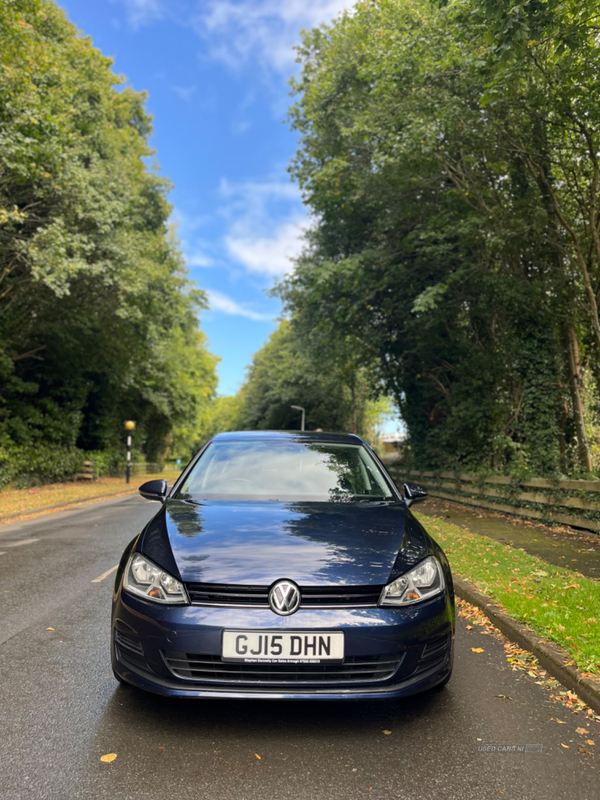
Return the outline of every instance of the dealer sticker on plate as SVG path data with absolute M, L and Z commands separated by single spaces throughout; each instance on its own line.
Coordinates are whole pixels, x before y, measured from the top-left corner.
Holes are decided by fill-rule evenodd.
M 341 663 L 344 659 L 344 632 L 313 632 L 292 631 L 281 633 L 273 631 L 233 631 L 225 630 L 222 637 L 222 660 L 249 663 L 282 663 L 313 664 L 325 661 L 329 663 Z

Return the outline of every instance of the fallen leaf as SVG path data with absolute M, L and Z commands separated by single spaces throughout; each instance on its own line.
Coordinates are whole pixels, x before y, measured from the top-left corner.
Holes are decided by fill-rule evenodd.
M 165 749 L 165 746 L 158 746 L 158 749 L 162 751 L 163 750 Z
M 595 745 L 595 741 L 590 739 L 587 739 L 586 742 L 589 745 Z
M 471 648 L 472 652 L 479 653 L 483 653 L 484 651 L 484 649 L 482 648 Z
M 590 733 L 589 732 L 589 730 L 582 727 L 578 727 L 575 732 L 581 735 Z
M 570 746 L 567 745 L 563 743 L 561 743 L 561 746 L 566 749 L 570 749 Z
M 470 625 L 467 625 L 466 628 L 466 630 L 471 631 L 474 629 L 474 626 Z
M 109 754 L 102 755 L 100 759 L 102 762 L 109 763 L 113 761 L 117 758 L 117 754 L 115 753 L 109 753 Z
M 393 732 L 388 730 L 383 730 L 382 732 L 387 735 L 391 734 Z
M 261 756 L 255 753 L 255 757 L 260 760 L 261 760 Z
M 566 724 L 566 722 L 558 719 L 556 719 L 556 722 L 559 724 Z
M 50 631 L 55 631 L 55 629 L 51 627 L 49 627 L 45 630 Z

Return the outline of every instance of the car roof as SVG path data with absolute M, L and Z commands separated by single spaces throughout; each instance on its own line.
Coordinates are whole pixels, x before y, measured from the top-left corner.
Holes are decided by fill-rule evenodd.
M 347 444 L 363 444 L 363 440 L 358 435 L 350 433 L 340 433 L 309 431 L 284 431 L 257 430 L 253 431 L 236 431 L 220 433 L 215 436 L 212 441 L 271 441 L 280 440 L 320 442 Z

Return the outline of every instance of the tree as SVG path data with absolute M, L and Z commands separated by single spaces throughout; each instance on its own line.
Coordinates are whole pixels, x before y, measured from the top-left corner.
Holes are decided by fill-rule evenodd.
M 367 368 L 359 369 L 347 358 L 342 358 L 339 351 L 329 349 L 327 357 L 324 348 L 316 350 L 313 343 L 292 322 L 284 320 L 262 348 L 254 356 L 247 378 L 238 395 L 239 409 L 237 413 L 236 426 L 243 429 L 278 429 L 289 430 L 300 429 L 301 415 L 290 406 L 299 405 L 306 409 L 306 430 L 351 431 L 368 437 L 387 408 L 379 404 L 376 411 L 374 400 L 380 392 L 380 387 Z
M 177 438 L 192 438 L 202 407 L 210 401 L 216 387 L 215 358 L 206 350 L 206 340 L 198 326 L 198 314 L 206 305 L 206 296 L 188 281 L 181 253 L 169 227 L 168 182 L 145 163 L 152 154 L 148 142 L 152 123 L 144 107 L 145 95 L 133 92 L 111 71 L 111 65 L 49 0 L 11 0 L 0 4 L 0 414 L 0 445 L 10 448 L 46 445 L 55 448 L 105 449 L 118 446 L 123 418 L 138 419 L 137 441 L 144 446 L 146 458 L 158 459 Z
M 299 98 L 290 115 L 301 142 L 291 169 L 317 219 L 297 271 L 279 289 L 295 318 L 312 331 L 335 331 L 339 340 L 352 335 L 377 356 L 385 385 L 399 403 L 421 463 L 553 472 L 574 468 L 577 451 L 584 470 L 591 467 L 586 441 L 578 351 L 596 352 L 595 326 L 597 195 L 595 169 L 586 135 L 596 136 L 595 100 L 586 102 L 598 69 L 595 7 L 567 2 L 504 4 L 470 2 L 443 4 L 420 0 L 365 2 L 332 26 L 307 33 L 300 54 L 304 70 L 295 85 Z

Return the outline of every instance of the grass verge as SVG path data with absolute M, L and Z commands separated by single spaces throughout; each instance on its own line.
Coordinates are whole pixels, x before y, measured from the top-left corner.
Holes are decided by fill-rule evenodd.
M 158 474 L 133 475 L 128 487 L 124 478 L 103 477 L 91 482 L 69 482 L 53 484 L 27 489 L 8 489 L 0 493 L 0 516 L 15 514 L 28 514 L 49 506 L 57 506 L 79 501 L 102 495 L 118 494 L 129 490 L 136 491 L 138 486 L 146 480 L 157 479 L 164 479 L 172 483 L 178 476 L 178 472 L 166 472 Z
M 510 616 L 526 624 L 540 636 L 558 643 L 568 651 L 579 671 L 596 676 L 600 674 L 600 582 L 583 576 L 577 572 L 552 565 L 519 549 L 490 540 L 433 517 L 417 514 L 422 523 L 443 548 L 447 555 L 454 573 L 466 580 L 480 591 L 503 605 Z

